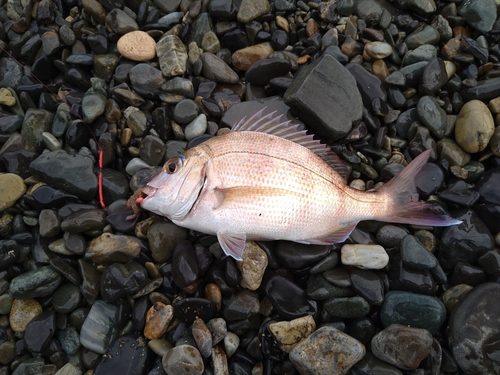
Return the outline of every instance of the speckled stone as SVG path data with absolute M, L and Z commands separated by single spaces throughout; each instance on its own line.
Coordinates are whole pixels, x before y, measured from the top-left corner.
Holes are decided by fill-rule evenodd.
M 12 173 L 7 173 L 3 174 L 0 174 L 0 212 L 11 206 L 15 204 L 18 199 L 23 196 L 26 191 L 26 186 L 23 179 L 19 175 Z
M 245 288 L 251 290 L 257 290 L 261 284 L 263 276 L 268 264 L 268 258 L 264 251 L 253 241 L 247 241 L 245 247 L 242 257 L 242 260 L 237 262 L 237 265 L 241 273 L 241 278 L 240 285 Z
M 156 44 L 155 40 L 144 31 L 133 31 L 124 35 L 118 40 L 117 44 L 117 48 L 120 53 L 125 57 L 131 60 L 138 61 L 147 61 L 153 59 L 156 55 Z
M 173 307 L 170 305 L 166 305 L 161 302 L 156 302 L 148 311 L 146 315 L 146 319 L 144 331 L 144 336 L 149 339 L 155 339 L 159 338 L 163 336 L 167 329 L 169 324 L 173 317 Z
M 42 307 L 38 301 L 34 299 L 14 299 L 9 316 L 9 324 L 11 329 L 15 332 L 24 332 L 26 328 L 30 321 L 42 313 Z
M 162 361 L 163 367 L 167 375 L 201 375 L 204 370 L 204 366 L 202 357 L 198 349 L 190 345 L 179 345 L 168 351 L 163 357 Z
M 293 348 L 290 352 L 290 359 L 293 364 L 301 374 L 330 375 L 342 375 L 347 373 L 351 367 L 365 355 L 365 347 L 360 342 L 339 330 L 330 326 L 323 326 Z
M 273 323 L 269 325 L 269 330 L 273 336 L 278 346 L 283 352 L 288 353 L 301 341 L 314 332 L 316 328 L 315 322 L 312 316 L 308 315 L 307 316 L 288 321 L 284 321 Z

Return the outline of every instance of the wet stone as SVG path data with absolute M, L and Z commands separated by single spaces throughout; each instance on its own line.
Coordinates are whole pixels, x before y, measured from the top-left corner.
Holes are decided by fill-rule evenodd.
M 352 284 L 352 288 L 371 305 L 379 305 L 383 302 L 384 296 L 384 285 L 381 279 L 377 276 L 375 272 L 367 270 L 353 269 L 349 274 Z
M 62 348 L 66 354 L 71 355 L 75 354 L 81 346 L 80 341 L 79 333 L 77 332 L 76 328 L 72 326 L 69 326 L 63 330 L 58 330 L 58 339 L 61 344 Z
M 499 291 L 499 285 L 496 283 L 485 283 L 475 288 L 464 298 L 451 315 L 450 320 L 448 343 L 458 364 L 465 373 L 485 374 L 483 375 L 497 373 L 499 361 L 493 354 L 497 350 L 495 337 L 499 334 L 498 330 L 500 319 L 498 311 L 495 306 L 495 296 Z
M 361 94 L 364 106 L 371 109 L 375 110 L 372 105 L 373 101 L 377 98 L 384 102 L 385 102 L 387 98 L 387 94 L 386 90 L 381 81 L 378 77 L 364 69 L 361 65 L 351 63 L 345 66 L 348 70 L 354 77 L 357 83 L 357 88 Z
M 44 297 L 52 294 L 58 287 L 62 280 L 61 275 L 48 266 L 44 266 L 39 268 L 22 274 L 12 279 L 9 288 L 11 295 L 15 298 L 31 298 Z
M 101 296 L 105 302 L 113 302 L 124 296 L 136 293 L 146 285 L 148 277 L 146 269 L 136 262 L 132 260 L 124 264 L 114 263 L 103 272 L 100 283 Z
M 186 287 L 195 282 L 199 275 L 199 269 L 194 248 L 191 242 L 184 240 L 177 245 L 173 250 L 172 263 L 172 276 L 175 284 L 180 288 Z
M 81 302 L 82 296 L 80 292 L 79 287 L 73 284 L 63 284 L 54 292 L 52 300 L 52 304 L 55 310 L 60 313 L 66 314 L 71 312 L 78 307 Z
M 315 302 L 308 299 L 305 291 L 297 285 L 284 277 L 277 275 L 273 275 L 267 282 L 265 286 L 265 292 L 272 304 L 276 312 L 283 318 L 289 320 L 304 316 L 305 314 L 315 315 L 317 311 L 317 306 Z M 292 292 L 294 296 L 293 300 L 288 297 Z
M 493 249 L 494 245 L 494 241 L 490 232 L 484 223 L 472 209 L 460 209 L 454 213 L 454 217 L 463 221 L 462 224 L 448 227 L 443 231 L 440 248 L 438 255 L 438 260 L 445 270 L 451 270 L 459 262 L 474 264 L 480 256 Z M 475 239 L 473 242 L 467 241 L 472 235 Z
M 363 359 L 356 363 L 353 367 L 354 370 L 360 373 L 374 374 L 395 375 L 402 375 L 402 372 L 400 370 L 384 361 L 380 360 L 376 357 L 369 351 L 363 358 Z
M 429 270 L 416 270 L 405 266 L 401 260 L 398 257 L 393 263 L 389 275 L 392 289 L 397 290 L 402 290 L 429 295 L 434 295 L 436 290 L 436 284 L 432 274 Z M 434 270 L 441 269 L 438 265 Z
M 168 223 L 164 221 L 160 221 L 151 225 L 148 231 L 148 239 L 151 251 L 151 254 L 154 260 L 160 263 L 167 261 L 171 258 L 175 247 L 181 241 L 186 239 L 188 232 L 185 228 L 182 228 L 172 223 Z
M 291 269 L 304 269 L 316 263 L 327 255 L 331 249 L 327 246 L 308 245 L 285 241 L 278 242 L 275 250 L 275 254 L 280 264 Z
M 66 232 L 71 233 L 81 233 L 92 230 L 101 230 L 105 227 L 106 223 L 105 219 L 106 217 L 105 211 L 100 209 L 93 209 L 91 210 L 84 210 L 72 213 L 62 220 L 61 225 L 61 229 Z
M 416 48 L 421 45 L 428 44 L 435 45 L 440 39 L 440 35 L 438 31 L 432 27 L 427 25 L 425 25 L 415 31 L 406 38 L 406 43 L 410 51 Z
M 388 254 L 382 246 L 378 245 L 365 245 L 358 244 L 354 245 L 344 245 L 341 249 L 341 264 L 355 266 L 364 269 L 380 269 L 385 267 L 389 260 Z
M 145 374 L 145 369 L 149 369 L 152 365 L 155 357 L 153 351 L 148 347 L 147 342 L 142 336 L 136 333 L 128 333 L 117 338 L 108 351 L 109 354 L 103 356 L 94 371 L 94 375 L 104 375 L 114 373 Z
M 429 96 L 423 96 L 419 101 L 417 105 L 417 110 L 419 118 L 423 125 L 427 127 L 433 136 L 437 138 L 441 138 L 444 136 L 447 126 L 447 120 L 446 113 L 437 103 L 435 99 Z
M 347 335 L 341 331 L 329 326 L 325 326 L 320 328 L 311 335 L 294 347 L 290 353 L 290 359 L 294 366 L 303 374 L 334 375 L 339 375 L 347 373 L 351 367 L 365 355 L 365 347 L 355 339 Z
M 337 275 L 339 268 L 328 272 L 323 275 L 312 275 L 307 281 L 307 295 L 314 300 L 324 300 L 332 298 L 346 297 L 350 297 L 355 295 L 354 291 L 350 288 L 351 282 L 348 274 L 345 271 L 345 279 L 337 283 Z
M 203 359 L 199 351 L 194 346 L 188 345 L 180 345 L 171 349 L 163 356 L 162 363 L 164 369 L 167 374 L 190 375 L 201 375 L 204 370 L 204 366 Z
M 467 23 L 476 29 L 484 33 L 489 32 L 492 28 L 496 19 L 496 9 L 497 3 L 493 0 L 476 1 L 478 0 L 462 3 L 458 9 L 459 14 L 464 17 Z
M 386 327 L 392 324 L 400 324 L 418 328 L 423 328 L 434 334 L 440 329 L 446 317 L 446 309 L 443 303 L 434 297 L 422 295 L 414 293 L 401 291 L 391 291 L 386 294 L 385 300 L 380 311 L 382 323 Z
M 112 31 L 120 35 L 122 35 L 132 31 L 135 31 L 139 29 L 139 27 L 135 21 L 125 12 L 122 10 L 114 8 L 106 16 L 105 21 L 106 19 L 106 26 Z
M 242 291 L 232 296 L 229 300 L 224 310 L 224 316 L 227 320 L 232 321 L 246 319 L 253 315 L 257 314 L 259 311 L 259 300 L 257 295 L 253 292 L 245 290 Z
M 472 286 L 464 284 L 460 284 L 452 287 L 448 289 L 442 294 L 440 298 L 446 308 L 448 313 L 451 314 L 454 310 L 457 305 L 473 288 Z
M 347 318 L 351 319 L 358 318 L 365 316 L 369 313 L 370 309 L 370 305 L 368 304 L 367 300 L 359 296 L 349 297 L 334 298 L 326 301 L 324 305 L 324 309 L 332 316 L 340 318 Z
M 242 256 L 242 260 L 236 263 L 241 274 L 241 278 L 240 285 L 245 288 L 253 291 L 260 287 L 265 270 L 268 264 L 268 259 L 266 254 L 254 241 L 247 241 L 245 245 L 245 249 Z
M 34 299 L 15 299 L 12 303 L 11 309 L 9 315 L 9 324 L 11 329 L 15 332 L 24 332 L 31 321 L 42 313 L 42 307 L 39 302 Z
M 163 335 L 167 330 L 168 326 L 171 321 L 173 317 L 173 309 L 171 305 L 166 305 L 163 303 L 158 301 L 147 311 L 146 315 L 144 331 L 144 336 L 149 339 L 157 339 L 163 336 Z
M 184 99 L 177 104 L 174 109 L 173 116 L 174 119 L 177 123 L 182 125 L 187 124 L 195 119 L 198 114 L 198 106 L 193 100 L 189 99 Z
M 434 268 L 439 264 L 435 256 L 429 250 L 425 248 L 419 240 L 415 237 L 411 235 L 406 235 L 403 239 L 401 243 L 400 253 L 404 265 L 410 268 L 417 270 L 430 270 Z
M 498 189 L 495 188 L 500 181 L 500 169 L 493 169 L 485 172 L 476 184 L 475 189 L 480 193 L 482 202 L 494 204 L 500 204 L 500 194 L 498 194 Z
M 310 315 L 304 317 L 295 319 L 290 321 L 283 321 L 270 324 L 268 328 L 272 335 L 278 346 L 283 352 L 288 353 L 301 341 L 306 338 L 316 330 L 316 323 Z
M 224 339 L 228 333 L 226 321 L 222 318 L 214 318 L 207 322 L 207 326 L 210 332 L 212 337 L 212 341 L 213 345 L 216 345 Z
M 254 64 L 246 71 L 245 78 L 247 81 L 253 84 L 263 86 L 267 84 L 271 79 L 282 76 L 285 76 L 291 68 L 291 64 L 287 60 L 279 58 L 267 58 L 269 59 L 259 60 Z
M 426 358 L 430 352 L 433 341 L 432 335 L 425 329 L 409 327 L 398 324 L 392 324 L 374 336 L 371 342 L 372 352 L 376 357 L 397 367 L 404 370 L 413 370 L 417 368 L 422 360 Z
M 212 346 L 213 342 L 211 333 L 204 321 L 198 318 L 196 318 L 192 325 L 192 333 L 197 346 L 201 354 L 204 358 L 208 358 L 212 353 Z
M 174 316 L 178 319 L 182 321 L 187 323 L 191 323 L 198 317 L 206 322 L 215 317 L 217 311 L 214 303 L 207 299 L 203 298 L 184 298 L 176 303 L 174 306 Z
M 90 350 L 99 354 L 105 354 L 109 346 L 109 345 L 113 343 L 118 335 L 118 329 L 116 320 L 117 316 L 117 309 L 114 305 L 108 304 L 101 300 L 97 300 L 92 306 L 84 322 L 80 332 L 80 338 L 82 346 Z
M 43 181 L 55 188 L 59 188 L 70 193 L 74 194 L 83 199 L 89 199 L 93 198 L 97 190 L 97 178 L 93 171 L 93 162 L 90 158 L 78 155 L 72 156 L 61 150 L 41 154 L 30 166 L 30 170 L 33 176 L 39 180 Z
M 239 78 L 237 74 L 219 57 L 209 52 L 206 52 L 201 56 L 201 60 L 203 64 L 203 75 L 210 80 L 212 80 L 221 83 L 228 83 L 233 84 L 238 82 Z
M 336 59 L 329 55 L 325 55 L 304 69 L 294 80 L 292 84 L 285 93 L 285 103 L 291 107 L 314 131 L 317 135 L 322 135 L 338 139 L 346 135 L 351 129 L 352 123 L 358 121 L 362 116 L 362 103 L 359 91 L 354 89 L 356 83 L 352 76 Z
M 33 147 L 39 152 L 42 151 L 42 133 L 50 131 L 54 115 L 48 111 L 43 109 L 32 109 L 28 109 L 24 118 L 23 125 L 21 130 L 21 134 L 24 139 Z

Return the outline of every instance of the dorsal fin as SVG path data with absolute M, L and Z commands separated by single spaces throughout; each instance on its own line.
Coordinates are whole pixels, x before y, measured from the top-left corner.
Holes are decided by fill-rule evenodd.
M 282 115 L 275 116 L 276 110 L 264 116 L 263 114 L 265 107 L 247 119 L 244 116 L 237 124 L 232 127 L 232 132 L 241 131 L 250 131 L 266 133 L 283 138 L 298 144 L 308 149 L 313 152 L 322 159 L 340 175 L 343 179 L 347 181 L 350 173 L 347 166 L 328 146 L 313 138 L 314 135 L 306 134 L 307 130 L 298 130 L 299 125 L 291 123 L 291 120 L 281 121 Z

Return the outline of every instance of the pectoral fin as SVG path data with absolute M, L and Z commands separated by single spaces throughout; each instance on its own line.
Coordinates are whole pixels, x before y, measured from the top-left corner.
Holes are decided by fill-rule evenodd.
M 246 233 L 230 233 L 232 234 L 219 232 L 217 234 L 218 240 L 222 248 L 226 255 L 230 256 L 237 260 L 241 260 L 244 250 L 246 242 Z

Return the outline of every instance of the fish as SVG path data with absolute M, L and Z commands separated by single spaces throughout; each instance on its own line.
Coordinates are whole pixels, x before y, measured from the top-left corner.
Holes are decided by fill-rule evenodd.
M 420 201 L 413 178 L 427 162 L 431 151 L 424 151 L 392 179 L 374 192 L 359 191 L 350 187 L 347 182 L 350 171 L 346 164 L 326 145 L 289 120 L 285 121 L 273 112 L 264 116 L 263 109 L 247 119 L 243 118 L 226 134 L 212 138 L 167 161 L 160 172 L 143 188 L 135 193 L 132 204 L 167 218 L 179 226 L 216 236 L 225 254 L 241 261 L 247 240 L 286 240 L 304 244 L 326 245 L 344 242 L 361 220 L 368 220 L 428 226 L 448 226 L 462 223 L 449 215 L 439 206 Z

